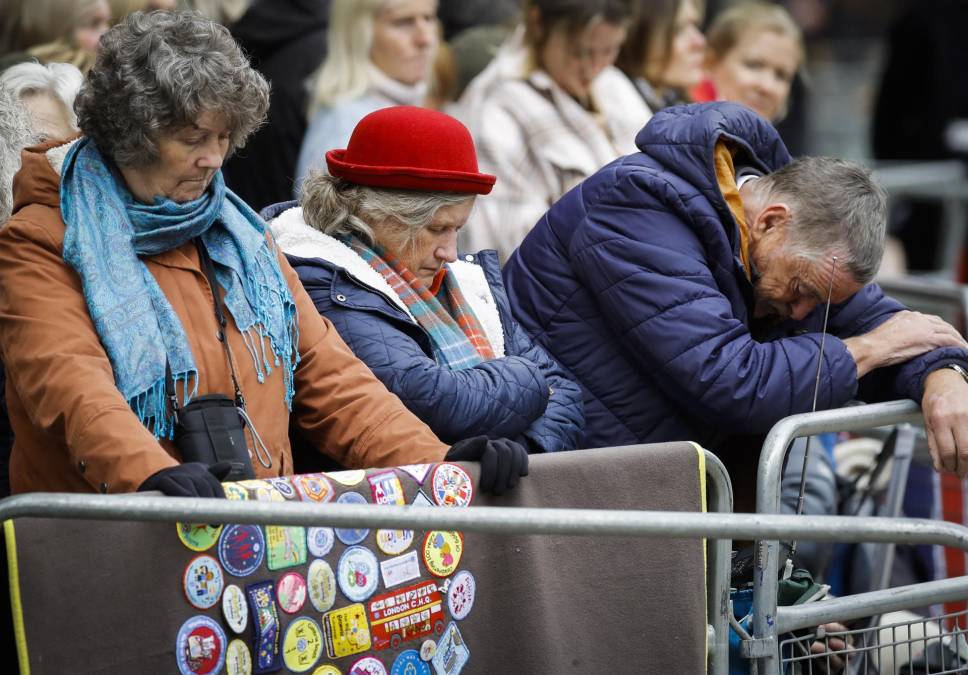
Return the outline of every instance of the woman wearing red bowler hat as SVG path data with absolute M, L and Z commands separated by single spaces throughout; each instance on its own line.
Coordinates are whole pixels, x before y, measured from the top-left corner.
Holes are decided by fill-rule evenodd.
M 438 111 L 402 106 L 374 112 L 357 124 L 347 148 L 326 153 L 329 173 L 313 172 L 303 185 L 301 205 L 279 205 L 267 210 L 271 229 L 320 312 L 332 321 L 351 348 L 400 399 L 446 443 L 474 437 L 510 437 L 534 453 L 579 448 L 584 422 L 580 390 L 512 318 L 495 251 L 457 256 L 457 237 L 479 196 L 488 194 L 496 178 L 479 172 L 473 142 L 467 129 L 455 119 Z

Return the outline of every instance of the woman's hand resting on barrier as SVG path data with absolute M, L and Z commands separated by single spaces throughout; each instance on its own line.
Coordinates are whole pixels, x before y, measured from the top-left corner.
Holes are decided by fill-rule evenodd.
M 479 461 L 481 466 L 479 486 L 482 491 L 500 495 L 516 486 L 520 477 L 528 475 L 528 454 L 525 448 L 519 444 L 508 439 L 489 439 L 485 436 L 477 436 L 457 442 L 450 449 L 444 459 L 455 461 Z

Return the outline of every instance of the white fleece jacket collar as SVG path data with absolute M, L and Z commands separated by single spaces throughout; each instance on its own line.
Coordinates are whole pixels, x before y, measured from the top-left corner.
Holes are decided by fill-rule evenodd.
M 342 242 L 311 227 L 304 222 L 301 207 L 294 207 L 283 212 L 268 224 L 277 244 L 285 253 L 304 258 L 322 259 L 345 270 L 352 277 L 375 292 L 379 293 L 402 310 L 416 323 L 415 318 L 384 278 L 354 251 Z M 496 303 L 481 266 L 472 263 L 459 260 L 449 265 L 465 298 L 484 329 L 496 357 L 503 357 L 505 353 L 504 333 Z

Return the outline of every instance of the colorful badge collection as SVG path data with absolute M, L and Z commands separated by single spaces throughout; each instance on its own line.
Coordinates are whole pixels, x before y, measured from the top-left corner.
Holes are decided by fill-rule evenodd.
M 176 659 L 182 675 L 250 675 L 282 671 L 320 675 L 458 675 L 471 657 L 458 623 L 470 615 L 476 593 L 476 580 L 468 570 L 458 570 L 464 551 L 464 539 L 460 532 L 388 530 L 346 529 L 341 528 L 237 525 L 216 526 L 179 523 L 178 538 L 194 554 L 187 562 L 182 580 L 183 593 L 191 606 L 207 613 L 190 617 L 182 626 L 176 638 Z M 456 464 L 416 465 L 373 471 L 347 471 L 225 484 L 226 497 L 233 500 L 326 502 L 374 504 L 458 507 L 470 505 L 474 492 L 470 476 Z M 225 627 L 209 615 L 220 614 Z M 405 486 L 415 483 L 408 499 Z

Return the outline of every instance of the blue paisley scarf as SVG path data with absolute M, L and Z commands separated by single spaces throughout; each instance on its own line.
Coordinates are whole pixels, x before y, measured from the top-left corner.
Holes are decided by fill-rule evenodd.
M 138 204 L 91 140 L 84 137 L 69 150 L 64 163 L 60 189 L 61 212 L 65 223 L 64 259 L 80 276 L 88 311 L 112 365 L 116 385 L 138 417 L 158 438 L 172 438 L 175 423 L 165 397 L 166 363 L 170 365 L 175 382 L 183 382 L 186 404 L 198 390 L 198 370 L 182 323 L 141 257 L 161 254 L 199 237 L 215 264 L 217 282 L 225 291 L 224 303 L 245 338 L 260 384 L 275 366 L 283 369 L 286 405 L 291 409 L 294 370 L 298 361 L 298 330 L 295 304 L 276 257 L 265 237 L 265 226 L 254 211 L 226 188 L 220 171 L 216 173 L 204 195 L 193 201 L 180 204 L 159 197 L 152 205 Z

